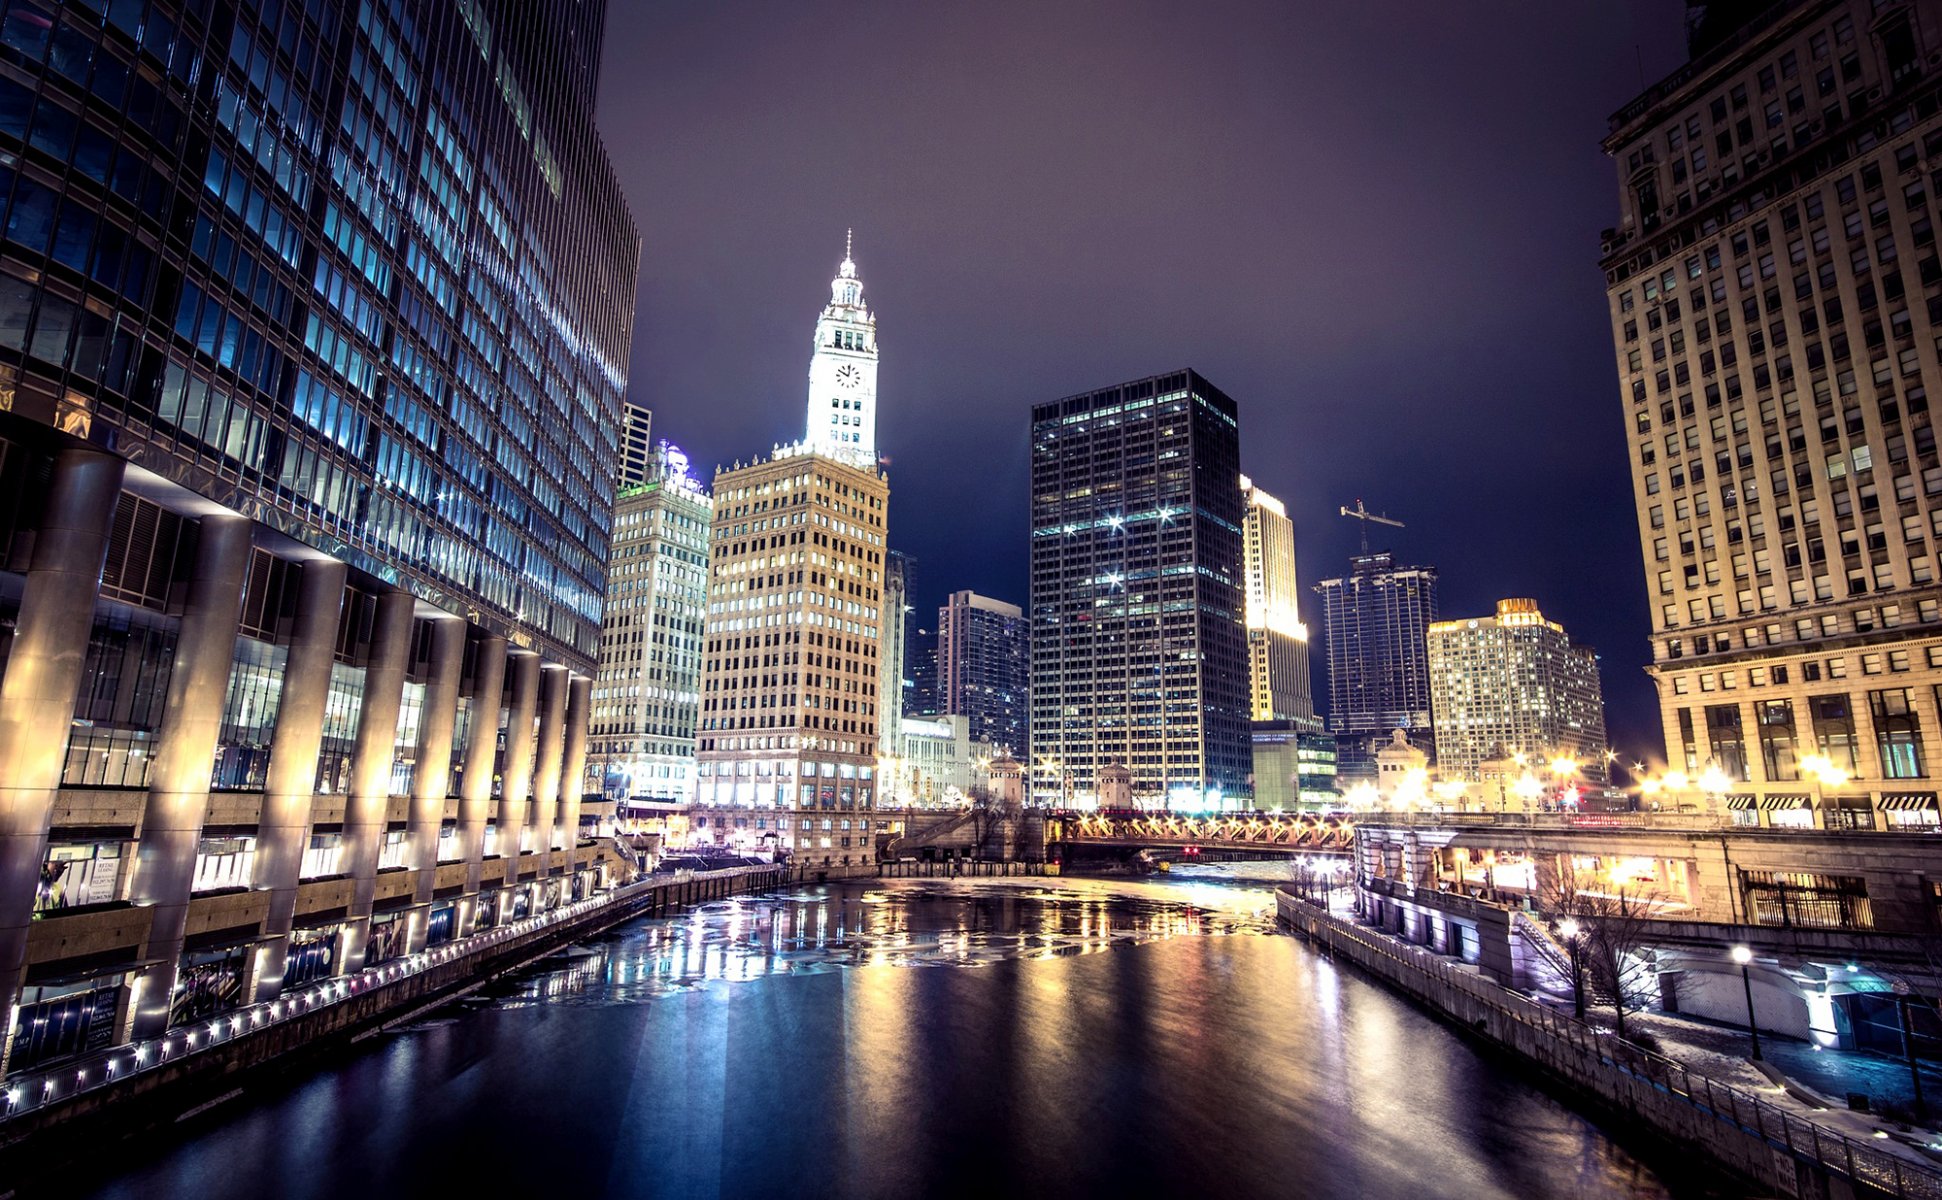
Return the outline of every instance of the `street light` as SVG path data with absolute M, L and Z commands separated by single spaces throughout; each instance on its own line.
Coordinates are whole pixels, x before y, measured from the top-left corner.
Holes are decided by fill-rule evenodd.
M 1557 927 L 1560 937 L 1564 939 L 1569 956 L 1572 978 L 1574 1005 L 1574 1016 L 1581 1021 L 1585 1018 L 1585 1003 L 1579 941 L 1581 929 L 1575 918 L 1567 917 L 1559 922 Z
M 1749 965 L 1753 956 L 1751 949 L 1744 945 L 1736 945 L 1730 950 L 1731 958 L 1741 968 L 1747 1007 L 1751 1045 L 1751 1060 L 1758 1061 L 1762 1060 L 1750 981 Z
M 1518 795 L 1523 802 L 1526 813 L 1530 811 L 1533 804 L 1543 793 L 1543 786 L 1531 772 L 1525 771 L 1513 786 L 1512 790 Z

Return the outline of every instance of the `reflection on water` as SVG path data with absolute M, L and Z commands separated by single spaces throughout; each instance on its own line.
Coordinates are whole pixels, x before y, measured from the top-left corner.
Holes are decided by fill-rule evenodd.
M 1181 880 L 911 880 L 840 885 L 712 904 L 680 918 L 638 921 L 284 1086 L 254 1085 L 243 1099 L 172 1129 L 166 1147 L 133 1153 L 92 1180 L 62 1179 L 60 1193 L 165 1200 L 526 1193 L 588 1197 L 1234 1196 L 1239 1197 L 1611 1197 L 1675 1195 L 1654 1171 L 1586 1121 L 1413 1007 L 1274 931 L 1266 888 Z
M 791 892 L 710 902 L 681 917 L 642 923 L 594 947 L 579 947 L 530 980 L 518 1002 L 625 1004 L 715 981 L 744 981 L 770 975 L 807 973 L 862 966 L 976 966 L 1012 959 L 1076 955 L 1185 935 L 1274 932 L 1273 894 L 1265 888 L 1190 881 L 1157 884 L 1138 880 L 1068 880 L 1050 887 L 1042 879 L 901 880 L 839 888 L 807 887 Z

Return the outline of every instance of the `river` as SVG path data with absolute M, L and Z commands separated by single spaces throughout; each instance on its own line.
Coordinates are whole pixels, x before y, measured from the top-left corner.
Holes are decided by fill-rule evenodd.
M 1621 1147 L 1591 1122 L 1409 1004 L 1275 930 L 1266 886 L 1177 878 L 1166 880 L 905 880 L 845 884 L 718 902 L 674 919 L 638 921 L 391 1033 L 368 1039 L 300 1078 L 252 1085 L 242 1096 L 62 1179 L 57 1193 L 149 1200 L 494 1195 L 597 1197 L 1231 1196 L 1516 1198 L 1702 1195 Z

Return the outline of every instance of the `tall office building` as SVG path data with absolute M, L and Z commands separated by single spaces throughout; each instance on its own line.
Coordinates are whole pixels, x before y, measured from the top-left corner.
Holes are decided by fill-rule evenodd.
M 938 681 L 939 671 L 938 640 L 936 632 L 919 626 L 908 639 L 906 648 L 908 685 L 905 691 L 902 716 L 912 718 L 932 718 L 940 714 Z
M 908 633 L 911 627 L 908 588 L 911 560 L 902 551 L 886 550 L 883 577 L 882 655 L 880 664 L 878 702 L 880 746 L 893 754 L 900 745 L 902 717 L 907 671 Z
M 1427 638 L 1438 771 L 1447 779 L 1481 780 L 1484 762 L 1520 753 L 1540 762 L 1566 756 L 1576 761 L 1581 774 L 1596 785 L 1607 782 L 1605 726 L 1597 657 L 1590 648 L 1573 645 L 1561 624 L 1545 619 L 1532 599 L 1500 600 L 1492 617 L 1438 621 L 1429 627 Z
M 641 488 L 655 478 L 656 465 L 655 460 L 656 448 L 651 439 L 652 414 L 650 410 L 630 402 L 624 408 L 617 487 L 621 490 Z
M 1238 423 L 1235 403 L 1192 371 L 1179 371 L 1035 406 L 1032 414 L 1033 472 L 1029 730 L 1034 793 L 1043 799 L 1096 793 L 1101 767 L 1129 767 L 1136 799 L 1177 803 L 1226 803 L 1245 795 L 1251 766 L 1248 654 L 1245 631 Z
M 1015 755 L 1026 753 L 1027 706 L 1026 623 L 1019 607 L 965 590 L 952 593 L 939 611 L 937 641 L 937 675 L 941 713 L 967 717 L 972 741 L 995 743 Z
M 1290 721 L 1319 732 L 1320 726 L 1314 712 L 1308 648 L 1308 630 L 1300 618 L 1292 522 L 1280 500 L 1257 487 L 1243 474 L 1239 484 L 1245 501 L 1243 533 L 1246 602 L 1245 617 L 1249 653 L 1252 718 L 1257 721 Z
M 1360 782 L 1375 782 L 1375 752 L 1399 728 L 1407 731 L 1413 745 L 1432 754 L 1430 681 L 1425 638 L 1429 625 L 1437 619 L 1437 573 L 1433 567 L 1396 567 L 1391 552 L 1353 555 L 1348 575 L 1320 582 L 1329 674 L 1329 731 L 1337 737 L 1337 775 L 1344 789 Z
M 617 500 L 598 668 L 591 697 L 590 765 L 605 794 L 624 807 L 631 801 L 686 801 L 692 798 L 712 514 L 711 497 L 690 474 L 688 458 L 664 441 L 650 452 L 646 483 L 620 492 Z
M 1695 27 L 1694 60 L 1614 114 L 1604 145 L 1619 166 L 1619 224 L 1604 234 L 1603 259 L 1653 623 L 1652 657 L 1671 765 L 1693 772 L 1716 765 L 1748 790 L 1803 795 L 1798 756 L 1817 750 L 1854 775 L 1855 789 L 1903 789 L 1942 770 L 1942 587 L 1936 580 L 1942 485 L 1927 391 L 1941 382 L 1942 274 L 1934 230 L 1942 164 L 1942 22 L 1932 6 L 1826 0 L 1787 5 L 1722 7 Z
M 876 463 L 871 425 L 825 425 L 824 413 L 873 415 L 876 344 L 854 263 L 846 256 L 831 287 L 836 300 L 817 323 L 807 440 L 716 474 L 696 799 L 702 807 L 742 811 L 697 814 L 696 821 L 732 821 L 739 840 L 774 846 L 803 860 L 841 864 L 873 861 L 879 757 L 888 482 Z M 840 369 L 857 361 L 857 350 L 867 350 L 871 369 L 867 409 Z M 846 429 L 859 440 L 839 440 Z
M 0 657 L 0 982 L 16 1069 L 214 1014 L 568 898 L 587 887 L 592 850 L 576 849 L 590 687 L 599 632 L 639 241 L 591 119 L 598 5 L 490 0 L 318 0 L 294 5 L 71 5 L 10 17 L 0 30 L 0 374 L 8 401 L 0 418 Z

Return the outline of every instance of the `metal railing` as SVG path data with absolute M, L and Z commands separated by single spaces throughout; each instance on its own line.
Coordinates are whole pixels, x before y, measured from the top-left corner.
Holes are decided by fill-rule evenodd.
M 1683 1064 L 1601 1032 L 1586 1023 L 1557 1013 L 1480 975 L 1460 970 L 1438 955 L 1337 917 L 1282 887 L 1279 892 L 1303 910 L 1303 919 L 1327 925 L 1330 939 L 1349 942 L 1367 954 L 1409 968 L 1480 1001 L 1508 1019 L 1548 1039 L 1553 1047 L 1570 1049 L 1583 1062 L 1635 1080 L 1788 1153 L 1903 1200 L 1942 1200 L 1942 1169 L 1888 1153 L 1775 1106 L 1743 1090 L 1689 1071 Z
M 621 904 L 672 880 L 649 878 L 533 916 L 524 918 L 346 976 L 318 980 L 271 1001 L 245 1006 L 212 1018 L 202 1018 L 150 1039 L 128 1042 L 42 1068 L 30 1068 L 7 1077 L 0 1087 L 0 1123 L 152 1070 L 228 1045 L 251 1033 L 316 1013 L 462 958 L 473 956 L 558 925 L 570 924 L 602 908 Z M 738 867 L 687 873 L 690 879 L 713 879 L 774 871 L 774 867 Z
M 1919 826 L 1882 829 L 1869 826 L 1851 827 L 1835 824 L 1820 826 L 1766 826 L 1739 822 L 1733 809 L 1715 813 L 1626 811 L 1604 812 L 1496 812 L 1441 810 L 1371 810 L 1352 814 L 1355 825 L 1371 827 L 1397 826 L 1439 828 L 1501 827 L 1592 832 L 1603 830 L 1656 830 L 1711 833 L 1725 831 L 1747 836 L 1825 834 L 1846 837 L 1903 837 L 1942 834 L 1942 827 Z

